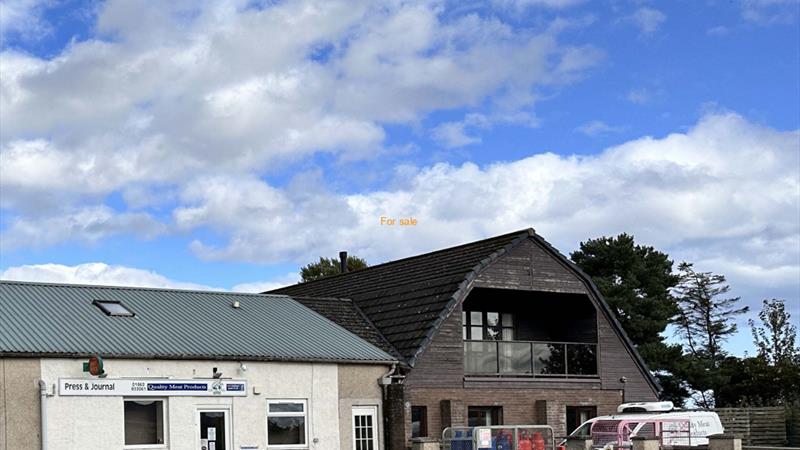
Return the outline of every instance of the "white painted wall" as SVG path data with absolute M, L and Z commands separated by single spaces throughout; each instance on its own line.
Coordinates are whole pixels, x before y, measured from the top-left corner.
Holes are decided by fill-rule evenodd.
M 230 406 L 233 441 L 232 449 L 238 450 L 240 445 L 258 445 L 260 449 L 266 449 L 266 399 L 308 399 L 308 450 L 338 450 L 341 441 L 340 430 L 349 428 L 340 427 L 340 420 L 350 421 L 350 415 L 340 417 L 337 364 L 315 363 L 245 362 L 248 370 L 240 372 L 238 362 L 140 360 L 106 360 L 103 365 L 110 378 L 138 377 L 211 378 L 213 366 L 222 372 L 224 378 L 245 379 L 248 383 L 248 395 L 244 397 L 167 397 L 167 448 L 171 450 L 195 450 L 199 448 L 196 435 L 195 415 L 198 407 Z M 90 378 L 82 369 L 82 359 L 41 359 L 42 377 L 50 387 L 56 386 L 55 395 L 48 398 L 47 426 L 50 450 L 123 449 L 124 439 L 123 397 L 92 397 L 58 396 L 57 388 L 58 378 Z M 382 399 L 378 396 L 371 403 L 380 405 Z M 365 370 L 374 372 L 376 366 L 364 366 Z M 260 389 L 261 395 L 253 395 L 253 388 Z

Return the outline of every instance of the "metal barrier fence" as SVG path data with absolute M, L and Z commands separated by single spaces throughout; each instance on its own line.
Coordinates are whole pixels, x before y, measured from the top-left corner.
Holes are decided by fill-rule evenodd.
M 481 449 L 500 450 L 556 450 L 555 443 L 555 438 L 552 427 L 543 425 L 524 425 L 520 426 L 494 426 L 472 427 L 451 427 L 445 428 L 442 434 L 442 450 L 477 450 Z

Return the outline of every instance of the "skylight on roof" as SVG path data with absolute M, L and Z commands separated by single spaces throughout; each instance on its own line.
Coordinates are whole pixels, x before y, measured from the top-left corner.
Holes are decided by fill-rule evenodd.
M 95 305 L 103 311 L 106 315 L 111 316 L 128 317 L 132 317 L 136 315 L 119 301 L 107 300 L 94 300 L 93 303 Z

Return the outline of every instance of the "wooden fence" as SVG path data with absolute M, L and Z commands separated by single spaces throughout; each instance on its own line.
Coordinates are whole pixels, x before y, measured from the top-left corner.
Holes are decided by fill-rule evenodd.
M 731 433 L 741 437 L 743 445 L 754 446 L 762 445 L 771 446 L 785 446 L 789 441 L 787 434 L 787 425 L 792 411 L 782 407 L 729 408 L 719 408 L 714 410 L 719 416 L 726 433 Z
M 796 403 L 791 407 L 786 409 L 788 416 L 787 421 L 788 445 L 791 447 L 800 447 L 800 403 Z

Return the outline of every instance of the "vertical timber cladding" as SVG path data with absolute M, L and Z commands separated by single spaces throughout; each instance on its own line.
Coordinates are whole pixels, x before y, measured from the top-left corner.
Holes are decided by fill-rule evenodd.
M 577 274 L 532 240 L 528 239 L 513 250 L 507 255 L 500 258 L 480 274 L 474 283 L 474 287 L 485 287 L 565 293 L 587 294 L 597 310 L 599 354 L 599 371 L 603 389 L 623 389 L 622 377 L 626 378 L 624 385 L 626 401 L 649 401 L 656 400 L 657 396 L 624 343 L 604 314 L 599 301 Z
M 588 401 L 597 405 L 599 414 L 611 413 L 621 401 L 622 377 L 626 377 L 625 392 L 627 401 L 655 400 L 656 396 L 639 367 L 601 308 L 599 301 L 578 274 L 531 239 L 527 239 L 492 263 L 478 275 L 471 287 L 579 294 L 587 295 L 597 311 L 600 383 L 592 385 L 591 390 L 570 388 L 545 381 L 532 381 L 530 389 L 514 386 L 492 388 L 483 384 L 465 386 L 463 367 L 463 345 L 461 323 L 461 304 L 457 305 L 436 331 L 429 345 L 420 356 L 406 380 L 406 402 L 428 406 L 429 429 L 434 435 L 442 424 L 439 401 L 448 399 L 462 400 L 474 405 L 470 398 L 499 405 L 509 405 L 512 416 L 505 415 L 504 421 L 509 424 L 513 420 L 530 423 L 537 418 L 533 400 L 546 398 L 548 419 L 557 428 L 563 427 L 563 410 L 568 403 L 579 405 Z M 526 404 L 519 404 L 520 398 Z

